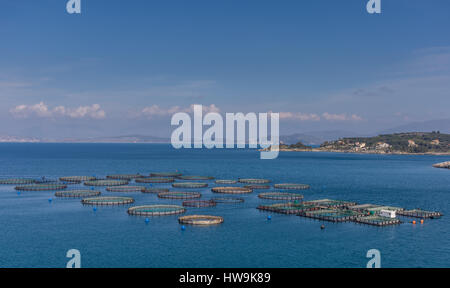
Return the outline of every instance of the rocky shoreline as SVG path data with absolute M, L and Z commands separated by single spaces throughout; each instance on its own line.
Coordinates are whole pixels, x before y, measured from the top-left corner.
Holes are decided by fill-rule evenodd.
M 450 161 L 446 161 L 448 162 L 437 163 L 432 166 L 436 168 L 441 168 L 450 169 Z
M 341 150 L 335 149 L 313 148 L 309 149 L 289 148 L 281 148 L 277 151 L 284 152 L 329 152 L 338 153 L 361 154 L 374 154 L 397 155 L 432 155 L 443 156 L 450 155 L 450 152 L 433 152 L 415 153 L 399 151 L 389 151 L 389 152 L 381 150 L 375 150 L 355 151 Z M 263 149 L 260 151 L 267 151 L 272 149 Z M 436 167 L 439 168 L 450 168 L 448 167 Z M 450 162 L 444 162 L 442 163 L 448 163 L 450 166 Z M 442 164 L 441 162 L 437 164 Z

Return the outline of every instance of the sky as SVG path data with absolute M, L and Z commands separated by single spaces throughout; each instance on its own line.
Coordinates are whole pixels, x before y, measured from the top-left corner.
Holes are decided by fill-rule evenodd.
M 174 112 L 190 111 L 193 104 L 203 104 L 206 111 L 217 111 L 221 113 L 280 112 L 280 134 L 314 131 L 343 130 L 364 133 L 373 133 L 409 123 L 450 118 L 450 0 L 382 0 L 382 14 L 366 13 L 366 0 L 159 0 L 81 0 L 83 12 L 79 15 L 66 13 L 66 0 L 0 0 L 0 136 L 5 135 L 58 139 L 70 137 L 99 137 L 138 134 L 168 137 L 174 128 L 170 126 L 170 119 Z

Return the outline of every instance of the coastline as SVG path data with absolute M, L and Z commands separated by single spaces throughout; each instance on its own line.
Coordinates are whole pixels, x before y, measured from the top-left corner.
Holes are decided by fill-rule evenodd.
M 416 153 L 397 151 L 390 152 L 380 151 L 348 151 L 329 149 L 311 148 L 313 149 L 298 149 L 294 148 L 290 149 L 282 148 L 283 149 L 278 149 L 278 151 L 283 152 L 328 152 L 337 153 L 360 154 L 373 154 L 396 155 L 425 155 L 446 156 L 450 156 L 450 152 L 432 152 Z M 262 149 L 259 151 L 268 151 L 271 149 Z

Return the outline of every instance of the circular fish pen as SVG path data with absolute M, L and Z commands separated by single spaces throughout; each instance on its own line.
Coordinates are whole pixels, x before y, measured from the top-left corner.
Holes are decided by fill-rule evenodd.
M 201 197 L 201 194 L 197 192 L 161 192 L 163 193 L 158 193 L 158 197 L 160 198 L 167 199 L 175 199 L 180 200 L 178 199 L 185 200 L 199 198 Z
M 142 177 L 135 179 L 136 184 L 137 183 L 170 183 L 174 182 L 174 179 L 169 177 Z
M 130 207 L 127 212 L 129 215 L 144 216 L 162 216 L 179 214 L 183 213 L 187 210 L 186 209 L 180 206 L 174 205 L 147 205 L 143 206 L 140 206 Z
M 245 185 L 244 188 L 248 188 L 253 190 L 257 190 L 257 189 L 261 190 L 266 189 L 270 189 L 270 185 L 258 185 L 252 184 L 254 185 Z
M 182 175 L 181 173 L 175 172 L 157 172 L 155 173 L 150 173 L 150 177 L 178 177 Z
M 102 193 L 100 191 L 86 190 L 68 190 L 64 191 L 61 191 L 55 192 L 55 196 L 58 197 L 74 198 L 78 198 L 91 197 L 98 196 Z
M 64 177 L 60 177 L 59 179 L 60 181 L 70 183 L 77 184 L 81 183 L 85 181 L 91 181 L 96 179 L 95 177 L 91 176 L 68 176 Z
M 269 192 L 265 193 L 261 193 L 257 196 L 262 199 L 275 200 L 301 200 L 305 197 L 303 195 L 295 193 L 283 192 Z
M 56 183 L 59 181 L 56 179 L 51 179 L 43 177 L 39 179 L 37 179 L 33 182 L 37 184 L 43 184 Z
M 223 223 L 224 221 L 223 217 L 218 216 L 206 215 L 186 215 L 188 216 L 183 216 L 178 218 L 179 224 L 198 225 L 215 225 Z
M 84 182 L 84 185 L 89 186 L 116 186 L 127 185 L 129 182 L 126 180 L 94 180 L 92 181 L 88 181 Z
M 163 188 L 156 188 L 146 187 L 142 187 L 144 188 L 140 191 L 143 193 L 150 193 L 154 194 L 163 193 L 169 192 L 169 189 Z
M 190 200 L 186 201 L 183 201 L 182 205 L 186 207 L 203 208 L 208 207 L 212 207 L 216 206 L 216 202 L 212 200 Z
M 139 174 L 115 174 L 106 176 L 108 179 L 123 180 L 128 180 L 128 181 L 132 180 L 136 178 L 143 177 Z
M 278 189 L 295 190 L 305 190 L 310 188 L 310 185 L 306 184 L 302 184 L 288 183 L 282 183 L 280 184 L 274 184 L 274 188 Z
M 244 199 L 243 198 L 233 197 L 215 197 L 211 199 L 211 200 L 217 203 L 228 204 L 234 204 L 243 203 L 244 201 Z
M 183 182 L 179 183 L 174 183 L 173 182 L 172 187 L 177 188 L 203 188 L 208 187 L 208 185 L 207 183 L 191 182 Z
M 214 183 L 219 184 L 236 184 L 237 182 L 237 180 L 231 180 L 219 179 L 214 181 L 216 182 Z
M 0 184 L 9 185 L 18 185 L 27 184 L 31 184 L 35 183 L 35 181 L 34 179 L 16 178 L 10 178 L 8 179 L 0 179 Z
M 96 197 L 92 198 L 86 198 L 82 200 L 82 204 L 89 205 L 111 205 L 109 206 L 116 205 L 124 205 L 134 203 L 134 199 L 129 197 Z
M 140 192 L 145 189 L 145 187 L 139 186 L 111 186 L 113 187 L 108 187 L 107 186 L 106 191 L 113 192 Z
M 214 179 L 214 177 L 208 176 L 179 176 L 176 178 L 183 180 L 210 180 Z
M 215 193 L 232 194 L 243 194 L 252 193 L 253 191 L 252 189 L 243 187 L 233 187 L 229 186 L 231 187 L 215 187 L 210 190 Z
M 241 183 L 250 184 L 263 184 L 270 183 L 270 180 L 266 179 L 255 179 L 252 178 L 248 179 L 239 179 L 240 184 Z
M 276 213 L 287 214 L 289 215 L 294 214 L 298 214 L 305 211 L 310 211 L 319 210 L 320 208 L 316 206 L 312 205 L 306 205 L 302 203 L 295 203 L 290 202 L 286 203 L 280 203 L 269 205 L 261 205 L 257 207 L 257 209 Z
M 15 187 L 15 190 L 24 191 L 46 191 L 63 190 L 67 188 L 67 185 L 63 184 L 33 184 L 35 185 L 31 185 L 19 186 Z

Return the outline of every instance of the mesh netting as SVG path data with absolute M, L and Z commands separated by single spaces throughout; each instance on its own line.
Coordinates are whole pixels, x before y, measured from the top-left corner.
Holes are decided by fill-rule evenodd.
M 203 215 L 190 215 L 186 216 L 183 216 L 178 219 L 179 223 L 183 224 L 196 225 L 213 225 L 220 224 L 224 222 L 223 218 L 219 216 Z
M 397 214 L 404 216 L 418 218 L 428 218 L 441 217 L 442 215 L 443 214 L 439 212 L 420 210 L 422 209 L 412 209 L 414 210 L 409 210 L 397 211 Z
M 270 189 L 270 186 L 268 185 L 257 185 L 254 184 L 250 185 L 246 185 L 243 187 L 248 188 L 254 190 L 261 189 L 259 190 L 266 189 Z
M 151 193 L 155 194 L 169 192 L 169 189 L 163 188 L 155 188 L 147 187 L 143 187 L 143 190 L 140 192 L 147 193 Z
M 378 216 L 367 216 L 363 217 L 359 217 L 353 220 L 358 223 L 376 226 L 384 226 L 400 224 L 402 222 L 401 221 L 395 218 L 391 218 Z
M 233 187 L 229 186 L 231 187 L 215 187 L 210 190 L 215 193 L 232 194 L 241 194 L 252 193 L 253 190 L 248 188 L 242 187 Z
M 73 183 L 80 183 L 86 181 L 91 181 L 96 179 L 95 177 L 91 176 L 66 176 L 64 177 L 60 177 L 59 180 L 64 182 Z
M 55 193 L 55 196 L 58 197 L 79 198 L 90 197 L 96 196 L 98 196 L 102 193 L 100 191 L 88 190 L 67 190 L 65 191 L 59 191 Z
M 310 185 L 304 184 L 285 183 L 280 183 L 282 184 L 274 184 L 274 188 L 279 189 L 299 190 L 303 190 L 311 188 L 310 187 Z
M 86 198 L 82 200 L 82 203 L 88 205 L 123 205 L 130 204 L 134 202 L 134 199 L 129 197 L 96 197 L 92 198 Z
M 129 181 L 125 180 L 94 180 L 92 181 L 88 181 L 84 182 L 84 185 L 89 186 L 114 186 L 127 185 Z
M 265 193 L 260 193 L 258 196 L 259 198 L 273 200 L 301 200 L 303 199 L 303 195 L 294 193 L 278 192 L 269 192 Z
M 138 178 L 134 181 L 137 183 L 170 183 L 174 182 L 174 179 L 169 177 L 141 177 L 143 178 Z
M 211 199 L 211 200 L 217 203 L 230 204 L 244 203 L 244 199 L 243 198 L 233 197 L 215 197 Z
M 6 179 L 0 179 L 0 184 L 10 185 L 14 185 L 29 184 L 35 183 L 35 181 L 34 179 L 16 178 L 10 178 Z
M 175 205 L 147 205 L 143 206 L 138 206 L 129 208 L 127 212 L 131 215 L 144 216 L 158 216 L 171 215 L 183 213 L 186 211 L 183 207 Z
M 177 183 L 173 183 L 172 186 L 172 187 L 177 188 L 201 188 L 208 187 L 208 185 L 207 183 L 189 182 L 181 182 Z
M 115 174 L 113 175 L 108 175 L 107 178 L 109 179 L 126 180 L 131 180 L 136 178 L 143 177 L 139 174 Z
M 163 193 L 158 193 L 158 197 L 160 198 L 169 199 L 187 199 L 200 198 L 201 196 L 201 194 L 197 192 L 161 192 Z
M 252 184 L 263 184 L 270 183 L 270 180 L 264 179 L 239 179 L 240 184 L 241 183 Z
M 58 190 L 62 190 L 67 188 L 67 185 L 63 184 L 36 184 L 32 185 L 28 185 L 20 186 L 15 187 L 16 190 L 23 191 L 47 191 Z
M 215 183 L 218 184 L 236 184 L 237 182 L 237 180 L 225 180 L 221 179 L 219 180 L 215 180 Z
M 321 210 L 307 211 L 303 211 L 298 214 L 300 216 L 316 219 L 325 221 L 336 222 L 342 222 L 351 221 L 357 218 L 357 217 L 361 217 L 365 215 L 361 213 L 356 211 L 351 210 L 337 209 L 319 209 Z
M 107 187 L 106 190 L 110 192 L 140 192 L 145 189 L 145 187 L 139 186 L 115 186 L 111 187 Z
M 211 207 L 216 206 L 216 202 L 212 200 L 190 200 L 188 201 L 183 201 L 182 205 L 186 207 L 193 207 L 198 208 L 207 207 Z
M 257 207 L 260 210 L 268 211 L 277 213 L 288 214 L 299 214 L 300 212 L 307 211 L 317 210 L 321 208 L 318 207 L 313 205 L 306 205 L 302 203 L 289 202 L 287 203 L 280 203 L 268 205 L 261 205 Z
M 339 200 L 323 199 L 319 199 L 321 200 L 317 200 L 307 201 L 303 203 L 308 204 L 319 206 L 331 208 L 343 208 L 353 206 L 357 204 L 358 203 Z

